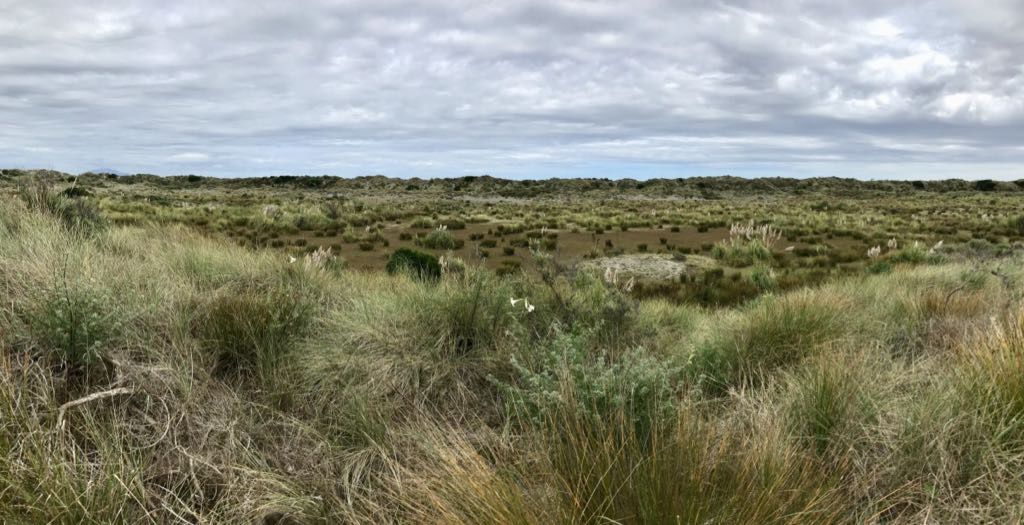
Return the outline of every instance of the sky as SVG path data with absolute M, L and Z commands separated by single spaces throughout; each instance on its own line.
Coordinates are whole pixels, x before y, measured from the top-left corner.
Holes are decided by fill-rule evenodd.
M 872 179 L 1024 179 L 1024 0 L 949 0 L 905 2 L 891 0 L 765 1 L 436 0 L 427 2 L 380 0 L 208 1 L 0 0 L 0 166 L 80 171 L 100 169 L 163 174 L 197 174 L 226 177 L 295 174 L 352 176 L 443 177 L 486 174 L 507 178 L 587 177 L 632 178 L 707 176 L 833 176 Z

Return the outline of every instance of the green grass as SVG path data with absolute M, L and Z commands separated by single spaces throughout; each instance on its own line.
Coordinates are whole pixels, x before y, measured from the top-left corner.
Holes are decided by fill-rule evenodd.
M 679 291 L 649 296 L 624 278 L 578 267 L 555 251 L 530 253 L 521 270 L 497 273 L 480 262 L 448 255 L 425 280 L 421 271 L 374 272 L 345 267 L 328 253 L 246 246 L 197 226 L 185 227 L 175 199 L 201 201 L 205 179 L 165 182 L 86 181 L 90 193 L 72 197 L 44 193 L 0 196 L 0 484 L 0 523 L 819 523 L 1020 522 L 1024 481 L 1024 330 L 1021 289 L 1022 261 L 1011 240 L 956 242 L 938 217 L 928 240 L 948 238 L 940 258 L 909 242 L 879 255 L 886 271 L 870 272 L 859 244 L 855 260 L 829 259 L 836 250 L 776 251 L 746 269 L 703 268 L 685 281 L 712 294 L 751 289 L 753 298 L 727 307 Z M 604 220 L 545 201 L 446 205 L 444 200 L 386 204 L 358 195 L 323 206 L 282 195 L 275 218 L 256 212 L 267 199 L 218 208 L 215 197 L 202 204 L 209 225 L 256 228 L 309 227 L 359 223 L 356 239 L 420 217 L 431 228 L 462 216 L 469 231 L 498 214 L 514 220 L 498 246 L 550 225 L 626 226 L 629 234 L 657 221 L 628 210 L 633 202 L 610 203 L 622 217 Z M 772 221 L 814 247 L 844 227 L 806 198 L 795 203 L 800 214 Z M 748 205 L 708 201 L 699 222 L 711 229 L 747 219 Z M 101 208 L 106 225 L 91 228 L 67 217 L 62 198 Z M 162 198 L 118 202 L 99 182 Z M 883 247 L 891 232 L 857 233 Z M 682 210 L 661 222 L 690 224 Z M 172 182 L 182 188 L 154 193 Z

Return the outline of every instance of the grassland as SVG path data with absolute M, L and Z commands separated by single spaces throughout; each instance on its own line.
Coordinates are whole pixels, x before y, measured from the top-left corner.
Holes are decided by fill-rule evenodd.
M 485 178 L 438 181 L 302 178 L 220 181 L 202 178 L 108 177 L 3 171 L 0 182 L 0 523 L 1003 523 L 1024 521 L 1024 308 L 1022 297 L 1023 188 L 1013 183 L 862 183 L 838 180 L 549 181 L 524 183 Z

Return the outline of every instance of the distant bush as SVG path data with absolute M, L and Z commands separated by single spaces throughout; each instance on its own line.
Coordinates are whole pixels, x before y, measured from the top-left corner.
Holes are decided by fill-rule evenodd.
M 446 250 L 452 250 L 462 248 L 463 241 L 455 238 L 452 234 L 444 230 L 435 230 L 419 240 L 420 245 L 429 249 Z
M 878 274 L 887 273 L 892 272 L 893 266 L 890 262 L 883 260 L 879 260 L 871 263 L 866 266 L 866 271 L 871 274 Z
M 763 293 L 768 293 L 778 291 L 778 283 L 774 272 L 770 267 L 764 266 L 759 266 L 754 268 L 750 275 L 750 279 L 758 289 Z
M 437 257 L 430 254 L 406 248 L 400 248 L 391 255 L 386 265 L 386 271 L 391 274 L 402 273 L 407 273 L 417 278 L 427 280 L 436 280 L 440 278 L 441 274 L 441 268 Z

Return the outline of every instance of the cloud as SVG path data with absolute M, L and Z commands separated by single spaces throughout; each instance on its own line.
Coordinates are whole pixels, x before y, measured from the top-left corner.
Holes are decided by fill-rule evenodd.
M 172 155 L 167 159 L 173 162 L 203 162 L 208 161 L 211 157 L 207 154 L 198 152 L 186 152 Z
M 732 174 L 893 176 L 900 164 L 905 178 L 942 174 L 1011 177 L 1024 158 L 1016 131 L 1024 124 L 1024 14 L 1015 0 L 895 2 L 876 0 L 754 2 L 745 0 L 707 2 L 564 0 L 510 0 L 493 3 L 453 0 L 421 3 L 391 0 L 310 1 L 294 3 L 209 2 L 0 0 L 0 149 L 4 162 L 77 171 L 108 164 L 122 170 L 161 173 L 191 172 L 227 176 L 297 173 L 350 175 L 443 176 L 488 173 L 499 176 L 670 176 Z

